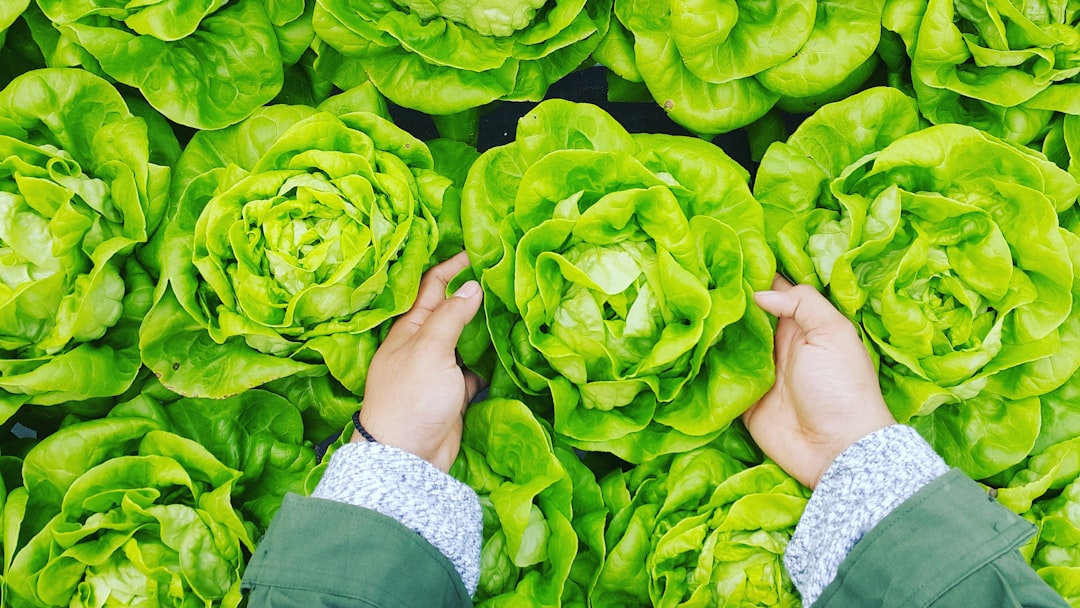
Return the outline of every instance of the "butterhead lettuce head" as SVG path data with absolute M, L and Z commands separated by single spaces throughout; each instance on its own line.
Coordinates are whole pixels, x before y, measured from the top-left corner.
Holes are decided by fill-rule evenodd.
M 384 2 L 357 2 L 349 0 L 318 0 L 313 18 L 318 36 L 347 57 L 353 59 L 387 98 L 400 105 L 435 115 L 454 114 L 498 100 L 540 100 L 550 85 L 585 63 L 609 24 L 612 0 L 396 0 Z
M 770 387 L 773 380 L 772 331 L 766 316 L 751 300 L 752 291 L 769 287 L 775 263 L 763 237 L 761 207 L 747 189 L 748 174 L 717 147 L 695 138 L 655 135 L 632 135 L 597 107 L 549 99 L 519 121 L 516 142 L 483 153 L 471 170 L 462 195 L 462 214 L 466 246 L 485 291 L 485 316 L 498 361 L 522 390 L 554 399 L 554 429 L 580 448 L 610 451 L 632 461 L 665 452 L 689 449 L 711 441 Z
M 293 65 L 311 42 L 314 34 L 304 0 L 278 0 L 270 3 L 257 0 L 165 0 L 153 2 L 114 3 L 100 0 L 42 0 L 26 15 L 49 66 L 79 66 L 138 89 L 154 107 L 173 121 L 200 129 L 215 129 L 234 124 L 274 98 L 282 90 L 285 65 Z
M 240 582 L 245 550 L 254 550 L 251 532 L 229 502 L 240 471 L 228 468 L 201 445 L 160 428 L 152 420 L 140 418 L 94 420 L 70 426 L 49 436 L 27 454 L 23 472 L 25 487 L 16 489 L 6 507 L 5 520 L 19 521 L 28 540 L 15 554 L 8 571 L 5 602 L 12 607 L 47 606 L 188 606 L 203 605 L 238 606 L 241 601 Z M 9 511 L 16 506 L 25 510 L 21 515 Z
M 960 123 L 974 126 L 1022 145 L 1042 137 L 1054 113 L 1080 114 L 1080 62 L 1076 59 L 1080 48 L 1080 12 L 1072 2 L 973 2 L 961 0 L 887 0 L 881 25 L 901 38 L 908 56 L 891 67 L 909 76 L 923 113 L 933 123 Z
M 411 307 L 424 269 L 429 265 L 439 239 L 436 218 L 451 180 L 435 173 L 429 148 L 379 114 L 385 110 L 370 84 L 327 101 L 320 110 L 304 106 L 268 106 L 233 128 L 198 134 L 187 147 L 179 165 L 178 209 L 167 229 L 163 258 L 167 283 L 142 327 L 141 340 L 144 360 L 166 386 L 186 396 L 225 397 L 273 380 L 298 375 L 331 376 L 352 391 L 362 392 L 368 363 L 377 345 L 380 325 Z
M 470 407 L 465 418 L 461 453 L 450 472 L 477 491 L 483 511 L 484 530 L 479 587 L 474 599 L 478 606 L 559 606 L 586 591 L 570 575 L 575 563 L 590 571 L 603 556 L 602 524 L 607 514 L 595 478 L 570 448 L 553 444 L 550 432 L 521 401 L 493 398 Z
M 845 0 L 841 1 L 787 0 L 756 2 L 726 0 L 615 0 L 614 11 L 617 18 L 594 56 L 622 79 L 643 84 L 674 121 L 695 133 L 713 135 L 744 127 L 761 117 L 779 102 L 796 104 L 837 99 L 860 85 L 876 67 L 882 0 Z
M 164 214 L 170 182 L 170 169 L 159 164 L 147 123 L 133 115 L 113 85 L 85 71 L 66 69 L 46 69 L 22 74 L 0 92 L 0 362 L 0 421 L 6 420 L 23 403 L 48 405 L 120 394 L 132 383 L 141 365 L 136 335 L 152 295 L 153 281 L 133 255 L 136 246 L 145 244 Z
M 763 159 L 754 189 L 766 210 L 766 223 L 784 270 L 796 281 L 823 287 L 840 310 L 857 324 L 880 359 L 880 378 L 885 398 L 898 421 L 929 417 L 913 422 L 950 461 L 977 477 L 993 474 L 1021 460 L 1030 450 L 1039 430 L 1039 397 L 1063 384 L 1077 368 L 1077 326 L 1073 309 L 1074 258 L 1073 235 L 1059 225 L 1058 213 L 1073 206 L 1080 188 L 1073 177 L 1037 153 L 1008 143 L 969 126 L 951 124 L 924 128 L 913 100 L 895 89 L 872 89 L 823 108 L 805 121 L 786 143 L 772 145 Z
M 627 472 L 617 471 L 601 479 L 601 490 L 613 516 L 605 532 L 608 554 L 592 591 L 592 605 L 601 608 L 634 605 L 671 607 L 710 606 L 801 606 L 799 598 L 781 562 L 783 553 L 806 504 L 808 491 L 773 463 L 749 467 L 710 445 L 684 454 L 664 456 L 641 464 Z

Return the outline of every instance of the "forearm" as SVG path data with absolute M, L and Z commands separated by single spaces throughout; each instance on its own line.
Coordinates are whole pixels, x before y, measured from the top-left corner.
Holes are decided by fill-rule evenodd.
M 811 605 L 834 578 L 840 565 L 857 542 L 894 509 L 929 483 L 948 472 L 949 468 L 912 427 L 893 425 L 871 433 L 846 449 L 833 463 L 818 483 L 785 553 L 785 566 L 807 605 Z
M 475 592 L 479 578 L 479 565 L 482 536 L 482 515 L 478 497 L 472 489 L 420 458 L 402 450 L 376 443 L 359 442 L 347 444 L 335 452 L 325 474 L 313 493 L 314 497 L 328 499 L 369 509 L 393 518 L 425 539 L 453 563 L 470 594 Z

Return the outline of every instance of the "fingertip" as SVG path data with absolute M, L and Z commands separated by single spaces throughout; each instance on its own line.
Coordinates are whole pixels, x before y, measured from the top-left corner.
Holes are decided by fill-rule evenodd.
M 481 307 L 482 299 L 479 294 L 483 293 L 476 281 L 470 281 L 461 286 L 452 297 L 447 298 L 436 307 L 424 322 L 419 334 L 424 340 L 433 340 L 438 344 L 447 346 L 453 349 L 465 327 L 475 316 Z
M 775 316 L 782 316 L 782 313 L 785 309 L 788 298 L 783 292 L 770 290 L 755 292 L 753 295 L 755 303 L 762 309 Z
M 424 274 L 424 280 L 429 278 L 442 283 L 444 289 L 453 279 L 456 276 L 470 265 L 470 261 L 466 251 L 462 251 L 457 254 L 449 258 L 430 269 Z
M 475 280 L 469 280 L 459 287 L 452 296 L 456 298 L 470 299 L 481 293 L 481 285 Z

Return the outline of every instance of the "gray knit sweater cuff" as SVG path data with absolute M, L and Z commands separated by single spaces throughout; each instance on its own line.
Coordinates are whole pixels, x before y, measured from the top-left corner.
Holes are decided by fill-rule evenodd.
M 379 443 L 357 442 L 344 445 L 334 453 L 324 475 L 312 495 L 316 497 L 363 507 L 390 517 L 416 532 L 448 558 L 460 575 L 470 595 L 474 594 L 478 584 L 482 533 L 482 513 L 478 496 L 471 488 L 411 453 Z
M 784 555 L 784 563 L 806 606 L 812 605 L 835 577 L 840 565 L 857 542 L 896 507 L 929 483 L 947 472 L 950 468 L 912 427 L 894 424 L 867 435 L 841 453 L 821 478 L 809 501 Z

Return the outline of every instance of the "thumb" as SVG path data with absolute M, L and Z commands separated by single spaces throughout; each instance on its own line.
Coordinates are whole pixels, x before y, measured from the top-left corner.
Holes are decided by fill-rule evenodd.
M 470 280 L 462 285 L 453 295 L 438 304 L 426 320 L 417 334 L 417 338 L 426 342 L 433 347 L 444 347 L 452 352 L 455 348 L 465 325 L 469 323 L 479 310 L 482 300 L 482 291 L 478 281 Z
M 809 285 L 798 285 L 782 291 L 762 291 L 754 294 L 755 301 L 763 310 L 780 318 L 791 318 L 806 332 L 839 323 L 850 323 L 823 295 Z

